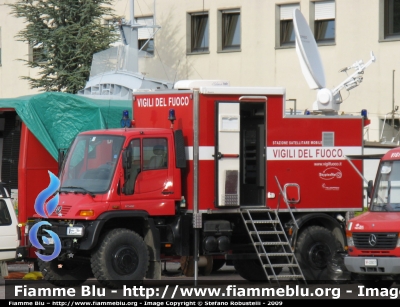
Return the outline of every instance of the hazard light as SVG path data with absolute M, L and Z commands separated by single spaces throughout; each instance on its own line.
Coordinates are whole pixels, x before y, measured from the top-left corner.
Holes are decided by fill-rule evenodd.
M 131 128 L 132 124 L 131 125 L 131 121 L 129 117 L 129 112 L 128 110 L 124 110 L 123 113 L 122 118 L 120 122 L 121 126 L 121 128 L 128 127 L 126 128 Z
M 366 109 L 362 109 L 361 112 L 361 117 L 362 115 L 364 119 L 368 119 L 368 113 Z
M 175 110 L 173 109 L 169 109 L 169 112 L 168 119 L 171 123 L 171 129 L 173 129 L 173 125 L 175 120 L 176 120 L 175 114 Z
M 169 112 L 168 120 L 172 122 L 172 125 L 173 123 L 176 119 L 175 115 L 175 111 L 174 109 L 170 109 Z

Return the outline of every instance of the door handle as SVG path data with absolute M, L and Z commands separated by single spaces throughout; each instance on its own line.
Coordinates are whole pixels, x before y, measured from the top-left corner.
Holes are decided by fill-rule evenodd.
M 223 154 L 219 152 L 217 154 L 217 159 L 226 158 L 239 158 L 239 154 Z M 215 157 L 215 155 L 211 155 L 214 157 Z

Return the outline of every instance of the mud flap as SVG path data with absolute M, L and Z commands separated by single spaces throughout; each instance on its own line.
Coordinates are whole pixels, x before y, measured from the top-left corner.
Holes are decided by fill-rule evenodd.
M 338 282 L 344 282 L 350 280 L 351 280 L 351 272 L 348 271 L 344 263 L 344 258 L 347 254 L 343 251 L 338 251 L 333 254 L 331 258 L 328 262 L 328 268 L 329 280 L 332 280 Z
M 149 261 L 149 265 L 148 270 L 146 274 L 146 278 L 149 279 L 153 279 L 160 280 L 161 278 L 161 274 L 162 268 L 161 261 Z

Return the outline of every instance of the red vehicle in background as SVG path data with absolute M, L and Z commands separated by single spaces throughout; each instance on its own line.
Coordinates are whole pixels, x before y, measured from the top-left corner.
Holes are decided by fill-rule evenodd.
M 397 147 L 388 151 L 381 159 L 376 176 L 375 183 L 369 181 L 368 192 L 370 202 L 368 211 L 352 219 L 348 223 L 346 233 L 347 234 L 348 256 L 344 258 L 347 269 L 354 274 L 356 279 L 369 286 L 389 287 L 396 281 L 400 280 L 400 248 L 399 231 L 400 209 L 400 148 Z

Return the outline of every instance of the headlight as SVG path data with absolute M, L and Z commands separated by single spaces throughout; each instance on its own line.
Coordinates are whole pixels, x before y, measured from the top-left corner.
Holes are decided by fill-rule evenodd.
M 350 246 L 354 246 L 354 241 L 352 236 L 347 236 L 347 245 Z
M 70 236 L 78 236 L 82 237 L 84 234 L 84 227 L 80 226 L 70 226 L 72 227 L 67 227 L 67 235 Z

